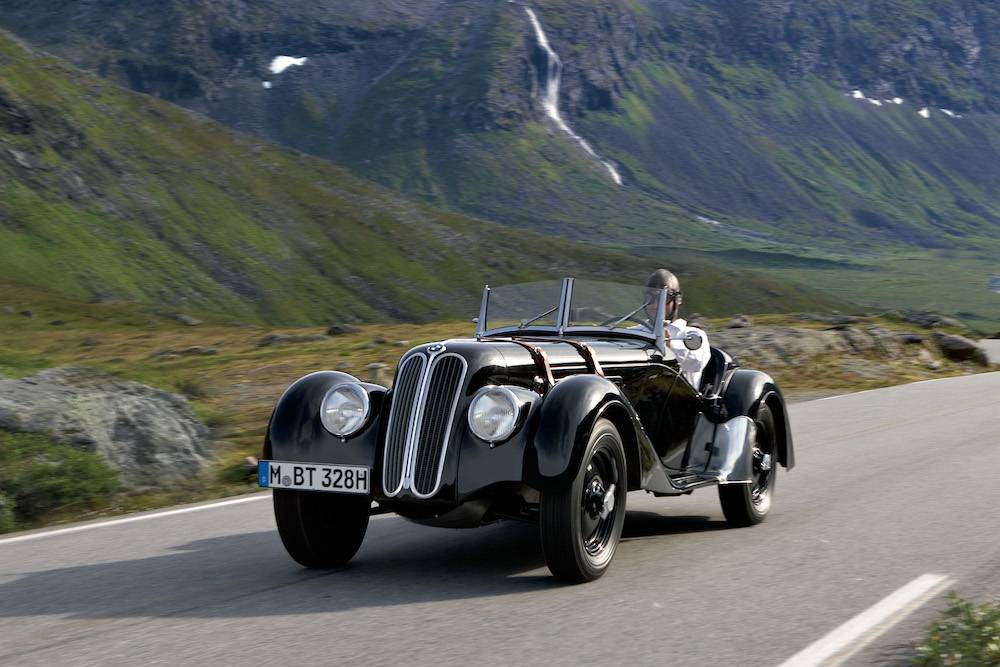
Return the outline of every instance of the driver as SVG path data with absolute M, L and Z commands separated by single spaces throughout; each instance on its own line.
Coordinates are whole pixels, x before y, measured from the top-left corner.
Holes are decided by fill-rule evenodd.
M 652 273 L 646 281 L 647 297 L 648 302 L 645 308 L 651 327 L 657 312 L 659 289 L 667 288 L 667 297 L 665 315 L 665 330 L 668 346 L 678 359 L 682 373 L 695 390 L 699 389 L 702 374 L 710 359 L 710 349 L 707 336 L 703 330 L 688 326 L 686 321 L 679 317 L 679 308 L 683 300 L 678 278 L 671 272 L 665 269 L 658 269 Z M 683 340 L 684 336 L 692 331 L 701 336 L 702 345 L 694 350 L 688 349 Z

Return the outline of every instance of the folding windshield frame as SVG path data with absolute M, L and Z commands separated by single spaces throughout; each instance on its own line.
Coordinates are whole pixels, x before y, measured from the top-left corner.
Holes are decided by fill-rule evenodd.
M 479 316 L 476 322 L 476 338 L 481 339 L 485 337 L 502 336 L 527 335 L 541 333 L 561 335 L 572 333 L 612 334 L 640 338 L 653 341 L 662 355 L 666 356 L 665 318 L 667 295 L 667 288 L 660 288 L 657 297 L 657 314 L 655 321 L 654 331 L 650 334 L 634 330 L 615 329 L 598 326 L 569 326 L 569 321 L 574 281 L 573 277 L 565 277 L 562 282 L 559 305 L 556 310 L 558 314 L 555 325 L 532 325 L 527 327 L 509 326 L 486 329 L 491 288 L 487 284 L 484 288 Z

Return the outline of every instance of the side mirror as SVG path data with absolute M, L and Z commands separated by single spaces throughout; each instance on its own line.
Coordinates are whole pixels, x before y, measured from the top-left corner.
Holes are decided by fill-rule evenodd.
M 685 334 L 683 338 L 683 342 L 686 348 L 693 351 L 700 349 L 704 342 L 702 337 L 699 333 L 691 331 Z

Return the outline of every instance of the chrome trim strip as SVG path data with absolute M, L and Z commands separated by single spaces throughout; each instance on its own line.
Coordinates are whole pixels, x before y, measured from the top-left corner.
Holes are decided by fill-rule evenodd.
M 665 330 L 665 312 L 666 304 L 667 290 L 664 286 L 660 291 L 658 299 L 657 318 L 654 328 L 657 348 L 665 359 L 667 355 L 667 344 Z
M 386 488 L 386 475 L 389 471 L 388 450 L 388 439 L 393 432 L 393 419 L 396 414 L 396 395 L 394 394 L 390 403 L 390 411 L 386 433 L 386 447 L 383 453 L 383 477 L 382 482 L 384 495 L 388 497 L 394 497 L 404 488 L 405 480 L 406 460 L 412 421 L 412 415 L 415 410 L 420 397 L 419 392 L 424 380 L 423 376 L 427 370 L 428 362 L 427 356 L 421 352 L 413 355 L 407 359 L 406 364 L 415 358 L 419 361 L 420 367 L 417 371 L 418 383 L 414 395 L 414 401 L 410 407 L 410 421 L 406 427 L 406 437 L 404 444 L 403 460 L 400 467 L 399 485 L 391 492 Z M 403 365 L 399 366 L 399 372 L 403 370 Z M 399 387 L 394 386 L 394 391 Z
M 475 335 L 477 341 L 481 339 L 485 331 L 487 312 L 488 314 L 488 304 L 491 291 L 488 284 L 484 288 L 479 315 L 476 328 Z
M 434 485 L 428 494 L 420 494 L 412 483 L 416 464 L 416 445 L 414 449 L 414 454 L 409 471 L 410 484 L 409 489 L 415 497 L 425 499 L 435 495 L 440 489 L 444 467 L 458 403 L 463 393 L 464 384 L 468 369 L 468 364 L 464 357 L 454 353 L 441 354 L 430 367 L 426 377 L 432 378 L 434 367 L 445 358 L 450 356 L 458 358 L 462 365 L 462 371 L 459 377 L 450 412 L 445 427 L 445 435 L 442 443 L 440 459 Z M 419 443 L 419 428 L 414 442 Z M 421 405 L 421 412 L 427 406 Z
M 412 473 L 415 466 L 415 452 L 418 442 L 420 425 L 426 401 L 428 388 L 436 358 L 445 353 L 446 347 L 442 345 L 436 350 L 432 351 L 428 350 L 427 361 L 416 395 L 416 402 L 408 426 L 408 436 L 404 456 L 401 488 L 410 490 L 412 482 Z
M 572 296 L 574 279 L 571 277 L 566 277 L 563 281 L 562 289 L 560 299 L 559 312 L 556 323 L 558 335 L 562 335 L 569 322 L 569 310 Z

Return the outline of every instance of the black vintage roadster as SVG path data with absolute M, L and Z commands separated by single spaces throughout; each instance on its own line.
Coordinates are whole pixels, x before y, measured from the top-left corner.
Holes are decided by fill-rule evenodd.
M 307 568 L 331 568 L 345 564 L 359 549 L 372 513 L 393 512 L 413 521 L 437 526 L 470 527 L 503 519 L 538 521 L 545 558 L 554 576 L 571 581 L 595 580 L 608 568 L 622 532 L 628 491 L 644 490 L 657 496 L 683 495 L 703 486 L 717 485 L 723 511 L 730 524 L 743 527 L 761 522 L 771 509 L 778 465 L 793 467 L 793 448 L 785 403 L 776 382 L 762 372 L 740 368 L 725 352 L 713 348 L 698 388 L 691 386 L 680 371 L 677 354 L 705 343 L 697 334 L 669 341 L 664 324 L 667 291 L 569 278 L 485 289 L 474 338 L 422 344 L 402 355 L 391 390 L 333 370 L 316 372 L 299 379 L 283 393 L 272 414 L 258 471 L 260 486 L 273 488 L 274 511 L 281 539 L 290 555 Z

